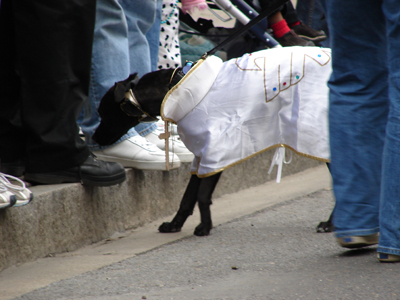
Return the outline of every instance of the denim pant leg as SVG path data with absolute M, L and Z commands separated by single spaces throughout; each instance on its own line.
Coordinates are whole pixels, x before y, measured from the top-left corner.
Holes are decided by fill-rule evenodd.
M 152 71 L 152 55 L 156 55 L 155 50 L 151 51 L 156 46 L 158 58 L 158 45 L 160 25 L 156 26 L 155 23 L 157 19 L 157 0 L 119 0 L 120 3 L 124 10 L 126 20 L 128 28 L 129 52 L 129 63 L 130 73 L 134 73 L 137 72 L 139 76 L 141 76 Z M 139 134 L 143 136 L 157 129 L 157 125 L 153 123 L 141 123 L 128 131 L 125 137 L 130 137 Z M 162 17 L 160 13 L 158 18 Z M 157 44 L 155 44 L 155 40 L 157 40 Z
M 100 148 L 91 138 L 100 122 L 100 118 L 97 109 L 102 98 L 109 88 L 113 86 L 115 82 L 125 79 L 129 76 L 129 46 L 127 36 L 128 30 L 123 10 L 117 0 L 97 0 L 96 11 L 96 17 L 92 57 L 91 76 L 89 94 L 89 100 L 86 104 L 78 120 L 78 123 L 85 134 L 87 143 L 93 151 Z
M 400 255 L 400 152 L 400 56 L 399 52 L 400 42 L 400 25 L 398 21 L 400 14 L 400 3 L 396 0 L 385 0 L 383 6 L 383 10 L 386 18 L 388 42 L 389 64 L 388 62 L 390 72 L 389 81 L 389 88 L 390 108 L 386 133 L 385 144 L 383 156 L 382 177 L 381 204 L 380 211 L 380 238 L 378 252 Z
M 101 147 L 91 139 L 91 137 L 100 123 L 100 117 L 97 111 L 101 99 L 108 89 L 113 86 L 115 82 L 125 79 L 133 72 L 140 72 L 131 69 L 131 53 L 140 53 L 149 54 L 148 46 L 145 47 L 133 45 L 129 39 L 131 27 L 128 24 L 125 10 L 118 0 L 97 0 L 95 32 L 93 47 L 91 78 L 89 96 L 89 100 L 79 118 L 78 123 L 85 134 L 87 143 L 93 151 L 107 147 Z M 140 133 L 144 135 L 155 130 L 156 125 L 152 124 L 141 124 L 129 130 L 116 144 Z M 151 25 L 152 19 L 151 19 L 147 27 L 142 25 L 144 33 L 140 31 L 136 33 L 139 37 L 143 37 L 145 33 Z M 150 13 L 154 13 L 152 6 L 148 6 Z M 140 55 L 133 59 L 140 60 Z M 146 73 L 149 68 L 144 68 Z M 138 47 L 140 51 L 136 51 Z
M 147 73 L 152 71 L 151 66 L 151 56 L 150 45 L 146 35 L 152 27 L 156 19 L 157 4 L 157 0 L 119 0 L 120 3 L 124 10 L 128 28 L 128 35 L 130 51 L 129 53 L 130 57 L 130 72 L 138 72 L 139 77 Z
M 146 36 L 147 40 L 149 44 L 151 63 L 151 71 L 156 71 L 158 70 L 157 65 L 158 67 L 158 57 L 160 40 L 161 20 L 162 8 L 163 4 L 163 0 L 157 0 L 157 4 L 156 11 L 155 21 L 153 25 L 147 33 Z
M 384 18 L 378 1 L 372 0 L 328 0 L 327 5 L 327 16 L 332 46 L 332 61 L 333 71 L 329 82 L 330 92 L 329 125 L 330 129 L 331 167 L 336 204 L 334 218 L 334 224 L 337 237 L 370 235 L 379 231 L 379 205 L 383 147 L 389 104 L 387 83 L 388 77 L 386 49 L 385 26 Z

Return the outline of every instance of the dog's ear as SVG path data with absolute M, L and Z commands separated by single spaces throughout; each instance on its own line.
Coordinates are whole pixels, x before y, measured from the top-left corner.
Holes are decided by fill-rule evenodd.
M 139 81 L 135 87 L 133 91 L 137 100 L 145 111 L 151 115 L 154 116 L 160 115 L 160 111 L 162 102 L 169 89 L 169 84 L 172 76 L 174 72 L 174 69 L 164 69 L 149 73 L 148 73 L 141 77 Z
M 122 81 L 118 82 L 115 83 L 114 88 L 114 100 L 118 103 L 119 103 L 125 99 L 125 93 L 131 89 L 133 90 L 137 83 L 139 79 L 137 75 L 137 73 L 133 73 L 126 79 Z
M 120 82 L 116 82 L 114 86 L 114 98 L 115 102 L 119 103 L 122 102 L 125 98 L 125 86 L 124 84 Z
M 137 84 L 139 80 L 139 75 L 138 77 L 137 73 L 133 73 L 135 74 L 131 74 L 128 78 L 129 81 L 126 87 L 126 91 L 129 91 L 127 90 L 131 89 L 133 90 Z

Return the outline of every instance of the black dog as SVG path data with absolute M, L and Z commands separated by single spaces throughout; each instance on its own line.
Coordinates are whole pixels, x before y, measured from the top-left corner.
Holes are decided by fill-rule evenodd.
M 169 89 L 171 89 L 182 77 L 181 68 L 176 70 L 172 69 L 162 70 L 146 74 L 139 81 L 136 77 L 136 74 L 129 76 L 126 80 L 118 82 L 108 91 L 102 99 L 98 111 L 102 119 L 100 125 L 93 136 L 94 140 L 101 145 L 109 145 L 115 142 L 129 130 L 140 122 L 147 121 L 157 121 L 156 116 L 159 116 L 162 102 Z M 186 220 L 193 212 L 194 208 L 197 202 L 200 212 L 201 218 L 201 222 L 195 229 L 194 234 L 198 236 L 204 236 L 209 235 L 212 225 L 212 221 L 210 208 L 212 195 L 222 173 L 222 172 L 204 178 L 200 178 L 196 175 L 192 175 L 180 204 L 179 209 L 172 221 L 163 223 L 159 228 L 160 232 L 164 233 L 179 232 L 183 226 Z M 331 230 L 331 219 L 326 222 L 321 222 L 316 231 L 327 231 Z
M 138 81 L 134 73 L 125 80 L 116 83 L 105 95 L 102 99 L 98 111 L 102 121 L 93 136 L 93 139 L 99 144 L 104 146 L 109 145 L 115 142 L 121 137 L 131 128 L 137 125 L 141 121 L 155 121 L 160 114 L 161 105 L 165 95 L 172 86 L 178 82 L 182 75 L 179 71 L 177 72 L 172 69 L 167 69 L 146 74 Z M 180 231 L 186 220 L 193 212 L 196 203 L 198 203 L 201 216 L 201 223 L 196 229 L 194 234 L 200 236 L 208 235 L 212 227 L 211 212 L 210 214 L 211 197 L 220 177 L 221 173 L 205 178 L 199 178 L 195 175 L 191 176 L 190 180 L 181 202 L 180 208 L 174 219 L 169 223 L 163 223 L 158 230 L 161 232 L 176 232 Z

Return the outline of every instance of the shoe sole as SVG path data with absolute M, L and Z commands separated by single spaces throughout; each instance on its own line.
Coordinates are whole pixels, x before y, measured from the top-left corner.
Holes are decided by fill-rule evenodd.
M 98 176 L 91 176 L 85 175 L 80 178 L 75 175 L 65 174 L 61 172 L 59 174 L 55 173 L 49 174 L 42 173 L 30 174 L 25 174 L 24 180 L 30 182 L 37 184 L 51 184 L 74 183 L 81 183 L 85 185 L 94 186 L 108 186 L 115 185 L 121 183 L 126 180 L 126 175 L 125 170 L 123 172 L 109 176 L 102 177 Z
M 345 237 L 337 238 L 338 243 L 343 247 L 352 249 L 353 248 L 359 248 L 366 247 L 378 244 L 379 239 L 379 235 L 377 233 L 376 235 L 370 236 L 357 236 Z
M 120 163 L 123 166 L 127 168 L 133 168 L 141 170 L 155 170 L 166 171 L 166 163 L 164 162 L 158 162 L 140 161 L 136 161 L 108 156 L 99 154 L 96 154 L 96 157 L 101 160 Z M 181 166 L 181 162 L 180 161 L 176 162 L 177 161 L 170 163 L 170 170 L 177 169 Z
M 318 37 L 314 37 L 314 38 L 302 35 L 297 35 L 300 37 L 308 41 L 311 41 L 315 43 L 324 41 L 328 38 L 319 36 Z
M 172 148 L 169 148 L 169 152 L 174 154 L 178 156 L 178 157 L 181 162 L 192 162 L 194 158 L 194 154 L 192 152 L 188 152 L 187 150 L 184 152 L 177 152 L 177 150 Z M 162 150 L 165 151 L 165 148 L 158 147 Z
M 173 153 L 177 155 L 181 162 L 192 162 L 194 158 L 194 154 L 190 153 L 177 153 L 175 152 Z

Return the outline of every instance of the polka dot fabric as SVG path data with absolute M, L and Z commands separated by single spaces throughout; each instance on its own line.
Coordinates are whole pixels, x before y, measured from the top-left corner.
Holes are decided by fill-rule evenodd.
M 164 0 L 163 3 L 162 14 L 162 18 L 160 32 L 159 54 L 158 61 L 158 69 L 176 68 L 181 66 L 181 56 L 179 42 L 179 12 L 176 0 Z

